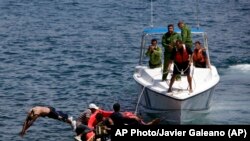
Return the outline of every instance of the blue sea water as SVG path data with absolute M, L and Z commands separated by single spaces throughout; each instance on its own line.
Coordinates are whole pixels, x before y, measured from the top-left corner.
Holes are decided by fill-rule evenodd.
M 32 0 L 0 0 L 0 7 L 0 126 L 0 140 L 6 141 L 11 140 L 20 141 L 29 140 L 40 141 L 45 140 L 49 141 L 62 140 L 73 141 L 74 133 L 67 124 L 46 118 L 40 118 L 30 128 L 24 138 L 18 136 L 29 108 L 36 105 L 50 105 L 75 117 L 86 108 L 89 103 L 93 102 L 105 109 L 110 110 L 114 102 L 120 102 L 123 110 L 135 111 L 137 99 L 137 91 L 132 76 L 134 69 L 138 62 L 141 33 L 144 27 L 150 27 L 151 19 L 150 0 L 83 0 Z M 250 14 L 250 2 L 245 0 L 200 0 L 196 1 L 174 0 L 153 0 L 153 26 L 166 26 L 171 23 L 176 24 L 180 18 L 194 28 L 197 24 L 197 18 L 201 27 L 208 32 L 208 42 L 210 49 L 211 61 L 218 69 L 221 79 L 215 91 L 211 108 L 207 114 L 195 120 L 192 124 L 250 124 L 250 50 Z

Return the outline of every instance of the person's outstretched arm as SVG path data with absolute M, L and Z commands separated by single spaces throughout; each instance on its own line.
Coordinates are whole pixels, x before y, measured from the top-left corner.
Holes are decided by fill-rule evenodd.
M 19 135 L 22 137 L 23 137 L 28 129 L 38 117 L 38 115 L 34 115 L 33 117 L 30 117 L 30 114 L 28 114 L 26 119 L 23 125 L 22 131 L 21 131 Z

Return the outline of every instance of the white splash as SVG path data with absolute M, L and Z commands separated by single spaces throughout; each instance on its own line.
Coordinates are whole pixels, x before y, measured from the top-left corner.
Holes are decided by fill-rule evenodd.
M 235 71 L 239 72 L 248 73 L 250 72 L 250 64 L 236 64 L 238 65 L 234 65 L 229 67 L 230 71 Z

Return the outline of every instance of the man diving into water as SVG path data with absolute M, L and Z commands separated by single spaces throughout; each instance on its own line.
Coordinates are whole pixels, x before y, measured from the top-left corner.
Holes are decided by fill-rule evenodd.
M 69 123 L 72 127 L 74 131 L 76 127 L 76 121 L 72 119 L 74 118 L 72 117 L 68 117 L 68 114 L 64 113 L 61 111 L 56 111 L 56 109 L 52 107 L 36 106 L 32 108 L 29 111 L 25 121 L 23 125 L 22 131 L 20 132 L 20 136 L 23 137 L 28 129 L 34 122 L 37 118 L 42 117 L 47 117 L 68 123 L 68 125 Z

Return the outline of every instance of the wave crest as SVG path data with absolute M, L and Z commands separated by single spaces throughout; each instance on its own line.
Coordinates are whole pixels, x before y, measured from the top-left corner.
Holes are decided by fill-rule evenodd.
M 231 66 L 228 68 L 231 70 L 237 70 L 245 73 L 250 72 L 250 64 L 239 64 Z

